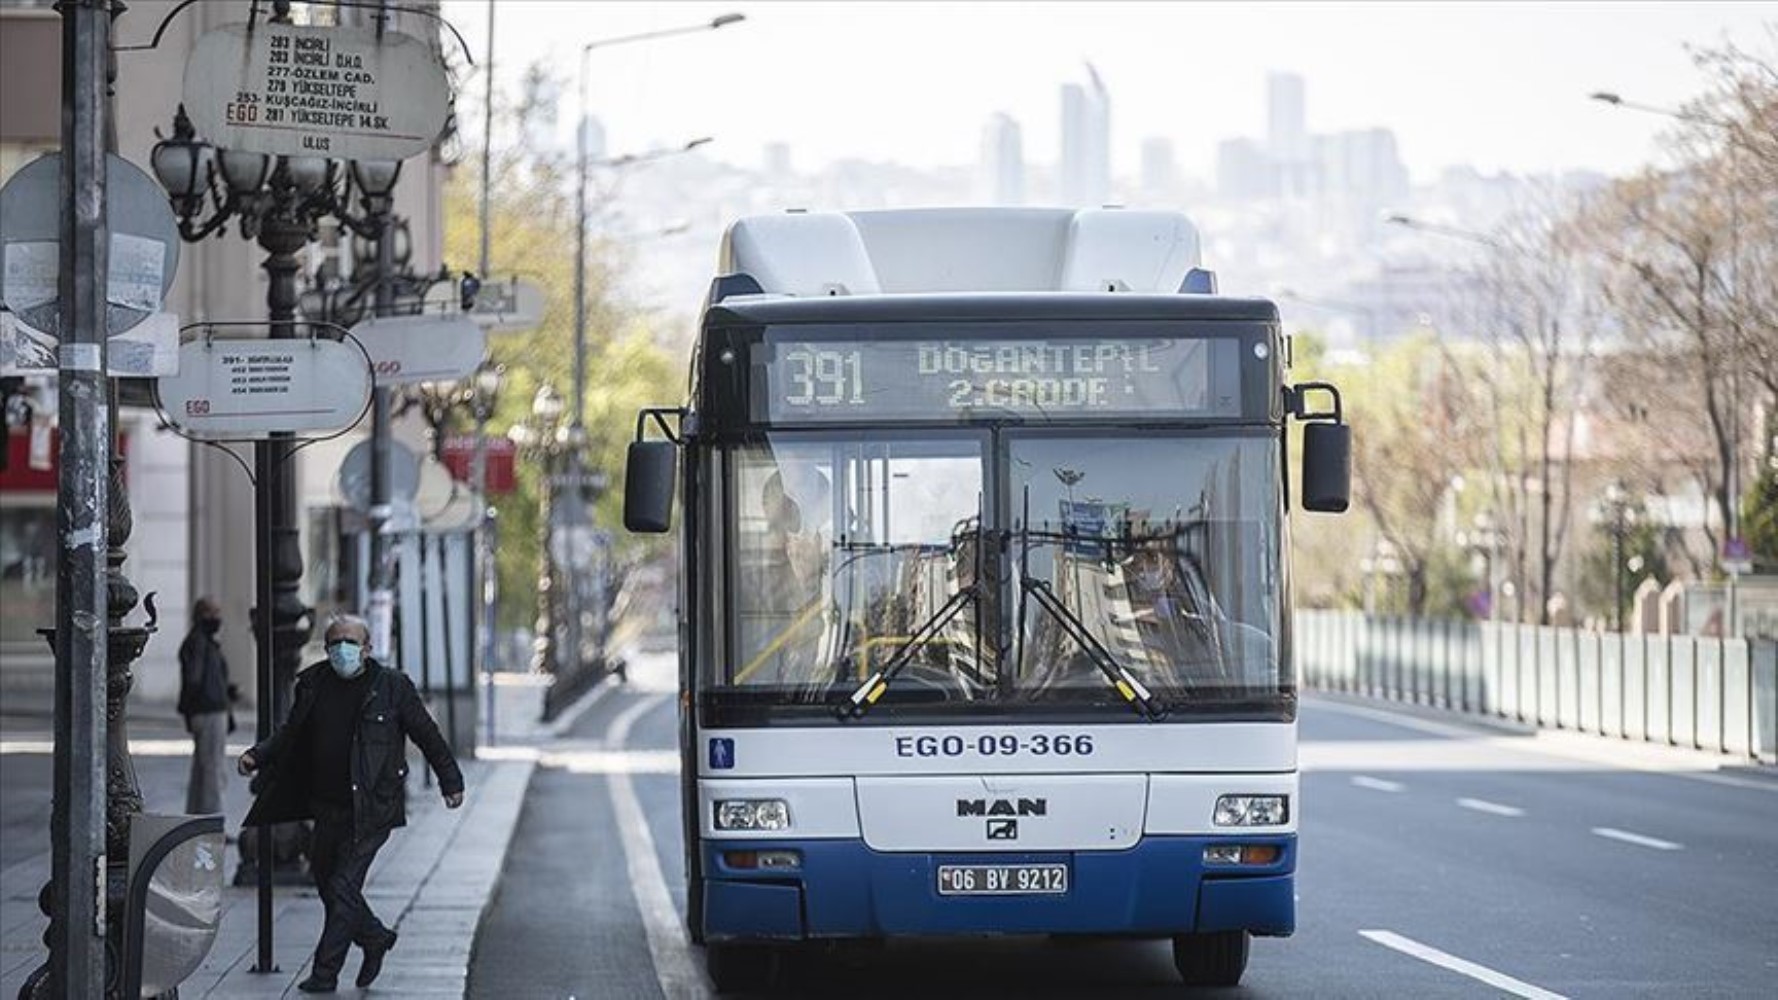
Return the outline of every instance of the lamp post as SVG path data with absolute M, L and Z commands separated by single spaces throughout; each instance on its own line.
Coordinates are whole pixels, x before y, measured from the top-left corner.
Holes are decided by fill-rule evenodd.
M 580 465 L 586 437 L 584 426 L 586 368 L 587 364 L 586 303 L 587 241 L 587 190 L 590 167 L 586 138 L 589 119 L 588 71 L 591 52 L 596 49 L 718 29 L 744 21 L 745 14 L 725 13 L 702 23 L 594 40 L 580 46 L 578 84 L 580 117 L 576 131 L 577 153 L 576 240 L 574 298 L 574 355 L 573 388 L 569 425 L 566 431 L 570 443 L 568 479 L 578 486 L 585 476 Z M 578 680 L 581 669 L 579 587 L 570 585 L 568 595 L 572 683 Z M 685 144 L 688 150 L 707 142 L 707 138 Z
M 498 396 L 505 370 L 503 366 L 486 360 L 472 377 L 469 405 L 475 424 L 476 437 L 472 468 L 472 480 L 481 507 L 476 556 L 481 580 L 480 632 L 477 636 L 481 673 L 484 681 L 485 717 L 485 744 L 493 747 L 496 733 L 494 672 L 495 664 L 494 643 L 498 589 L 498 576 L 494 553 L 494 533 L 497 524 L 496 513 L 488 494 L 486 426 L 497 410 Z
M 1401 213 L 1392 213 L 1384 216 L 1384 222 L 1403 227 L 1436 234 L 1498 250 L 1503 247 L 1500 239 L 1491 235 L 1457 226 L 1424 220 Z
M 1625 562 L 1623 550 L 1629 515 L 1629 497 L 1621 481 L 1614 481 L 1607 488 L 1603 496 L 1604 512 L 1608 520 L 1608 529 L 1612 538 L 1613 547 L 1612 562 L 1613 566 L 1614 610 L 1613 618 L 1614 630 L 1621 633 L 1623 629 L 1624 605 L 1624 578 Z
M 256 242 L 266 255 L 262 265 L 268 276 L 267 305 L 271 339 L 297 338 L 299 252 L 307 245 L 319 220 L 331 216 L 355 234 L 376 238 L 393 253 L 393 240 L 385 239 L 398 163 L 343 163 L 322 158 L 275 156 L 213 147 L 198 138 L 182 106 L 175 115 L 172 137 L 155 145 L 150 162 L 178 217 L 181 238 L 194 243 L 222 230 L 233 219 L 243 237 Z M 257 599 L 253 620 L 258 647 L 257 734 L 263 740 L 288 710 L 290 691 L 313 622 L 298 593 L 303 565 L 298 539 L 296 483 L 289 466 L 293 443 L 291 434 L 279 433 L 254 445 L 254 465 Z M 271 860 L 276 860 L 278 880 L 296 884 L 306 881 L 299 862 L 300 838 L 288 823 L 277 830 L 262 826 L 256 838 L 241 838 L 243 864 L 236 882 L 256 874 L 260 886 L 258 970 L 271 972 Z M 354 192 L 359 198 L 362 216 L 349 211 Z
M 557 461 L 562 451 L 561 443 L 565 438 L 560 422 L 564 407 L 562 399 L 553 387 L 546 383 L 534 395 L 530 418 L 513 426 L 508 434 L 522 455 L 539 461 L 542 471 L 540 479 L 541 497 L 538 534 L 540 564 L 538 582 L 538 611 L 533 667 L 535 671 L 555 676 L 558 668 L 557 610 L 556 606 L 558 577 L 554 550 L 555 494 L 558 474 Z
M 1611 106 L 1664 117 L 1672 120 L 1721 130 L 1724 136 L 1724 151 L 1729 173 L 1730 224 L 1729 285 L 1731 299 L 1738 300 L 1742 293 L 1739 274 L 1741 216 L 1739 192 L 1741 183 L 1737 150 L 1743 144 L 1736 123 L 1701 114 L 1651 105 L 1629 100 L 1614 92 L 1600 91 L 1589 94 L 1589 99 Z M 1724 474 L 1726 535 L 1723 555 L 1742 544 L 1741 526 L 1740 443 L 1742 416 L 1740 409 L 1740 389 L 1742 362 L 1742 343 L 1740 309 L 1735 307 L 1731 312 L 1728 394 L 1729 426 L 1728 459 Z M 1737 596 L 1738 567 L 1725 567 L 1727 578 L 1727 621 L 1730 630 L 1738 620 Z

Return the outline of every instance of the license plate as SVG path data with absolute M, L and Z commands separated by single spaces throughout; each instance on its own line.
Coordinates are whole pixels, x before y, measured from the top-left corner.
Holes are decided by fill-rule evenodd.
M 989 895 L 1062 894 L 1068 891 L 1068 867 L 1063 864 L 1034 864 L 1030 865 L 940 865 L 937 874 L 937 888 L 940 895 Z

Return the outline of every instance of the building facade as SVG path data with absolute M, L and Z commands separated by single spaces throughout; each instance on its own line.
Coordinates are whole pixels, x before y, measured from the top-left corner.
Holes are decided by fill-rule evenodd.
M 255 595 L 253 491 L 239 463 L 209 447 L 194 445 L 168 431 L 151 407 L 124 406 L 119 416 L 134 525 L 123 570 L 140 592 L 156 594 L 160 630 L 136 665 L 135 702 L 170 713 L 179 686 L 176 653 L 196 597 L 213 595 L 224 609 L 222 640 L 233 678 L 250 700 L 257 695 L 249 614 Z M 9 464 L 0 482 L 0 712 L 47 713 L 51 704 L 53 661 L 37 630 L 54 622 L 55 566 L 54 378 L 25 378 L 24 398 L 34 411 L 28 426 L 8 428 Z M 49 3 L 0 0 L 0 183 L 36 156 L 59 147 L 61 18 Z M 248 0 L 214 0 L 188 6 L 171 21 L 155 50 L 120 52 L 111 108 L 119 155 L 148 171 L 153 144 L 168 133 L 181 97 L 185 63 L 199 36 L 224 24 L 248 20 Z M 184 323 L 265 319 L 267 280 L 260 264 L 264 254 L 231 224 L 199 245 L 183 245 L 178 275 L 164 306 Z M 438 269 L 444 167 L 435 154 L 407 161 L 396 191 L 396 213 L 409 220 L 415 270 Z M 340 455 L 359 433 L 325 447 L 304 449 L 295 462 L 305 568 L 321 550 L 311 525 L 326 522 L 315 515 L 339 504 L 334 484 Z M 134 0 L 114 28 L 115 46 L 145 45 L 177 5 L 173 0 Z M 393 16 L 391 27 L 437 42 L 437 21 L 404 12 Z M 297 18 L 361 17 L 365 11 L 296 4 Z M 305 571 L 305 601 L 313 606 L 312 573 Z M 318 265 L 327 251 L 314 245 L 309 260 Z

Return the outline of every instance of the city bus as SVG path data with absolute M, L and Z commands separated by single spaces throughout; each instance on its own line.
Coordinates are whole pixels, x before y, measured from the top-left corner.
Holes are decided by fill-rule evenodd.
M 626 468 L 625 527 L 679 535 L 682 794 L 689 932 L 721 992 L 762 988 L 793 949 L 814 942 L 964 935 L 1046 935 L 1170 939 L 1178 972 L 1188 983 L 1235 985 L 1246 967 L 1250 936 L 1291 934 L 1299 809 L 1288 551 L 1294 460 L 1296 508 L 1335 512 L 1347 507 L 1350 438 L 1333 385 L 1286 383 L 1288 344 L 1271 301 L 1217 295 L 1191 222 L 1179 213 L 1124 210 L 937 209 L 751 217 L 730 226 L 692 355 L 688 403 L 640 413 Z

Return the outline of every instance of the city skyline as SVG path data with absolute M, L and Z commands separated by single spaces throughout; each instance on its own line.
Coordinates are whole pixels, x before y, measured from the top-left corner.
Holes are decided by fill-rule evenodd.
M 1266 81 L 1280 71 L 1303 77 L 1314 96 L 1303 109 L 1307 131 L 1325 133 L 1384 128 L 1403 138 L 1399 155 L 1417 184 L 1454 165 L 1486 171 L 1627 173 L 1655 158 L 1664 124 L 1657 118 L 1610 113 L 1585 99 L 1594 90 L 1617 90 L 1646 103 L 1676 106 L 1703 89 L 1685 46 L 1759 42 L 1778 21 L 1778 5 L 1667 4 L 1474 6 L 1080 5 L 915 4 L 615 3 L 573 8 L 522 0 L 500 0 L 496 30 L 498 86 L 511 92 L 523 67 L 541 61 L 570 72 L 576 39 L 594 40 L 700 21 L 730 10 L 746 12 L 748 22 L 717 32 L 597 50 L 591 63 L 592 112 L 605 123 L 614 153 L 674 144 L 690 134 L 716 137 L 708 156 L 735 165 L 756 166 L 768 144 L 787 143 L 800 170 L 851 158 L 924 168 L 976 163 L 984 120 L 1000 112 L 1021 123 L 1026 163 L 1059 165 L 1061 123 L 1054 112 L 1056 87 L 1081 78 L 1083 61 L 1095 66 L 1119 106 L 1108 140 L 1114 177 L 1136 172 L 1142 142 L 1166 138 L 1185 178 L 1213 179 L 1217 144 L 1266 121 Z M 488 8 L 479 0 L 445 0 L 444 10 L 481 58 Z M 560 110 L 564 131 L 580 111 L 569 103 Z M 1574 46 L 1577 37 L 1610 43 Z

